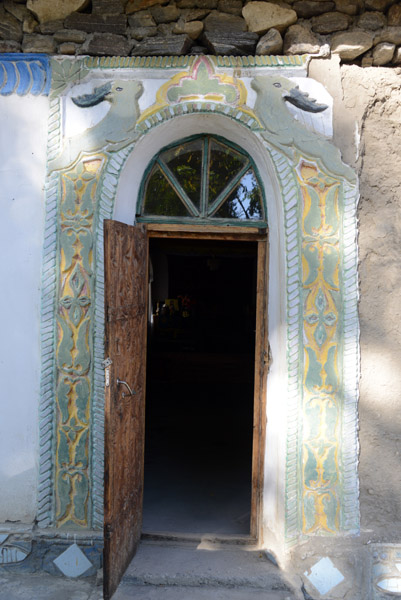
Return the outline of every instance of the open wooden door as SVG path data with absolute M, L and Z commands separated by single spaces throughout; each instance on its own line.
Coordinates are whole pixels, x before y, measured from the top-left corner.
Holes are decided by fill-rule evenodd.
M 108 600 L 114 593 L 124 572 L 136 551 L 141 532 L 142 520 L 144 453 L 145 393 L 146 375 L 147 285 L 148 254 L 145 226 L 130 226 L 107 219 L 104 223 L 105 245 L 105 308 L 106 312 L 105 377 L 105 497 L 104 598 Z

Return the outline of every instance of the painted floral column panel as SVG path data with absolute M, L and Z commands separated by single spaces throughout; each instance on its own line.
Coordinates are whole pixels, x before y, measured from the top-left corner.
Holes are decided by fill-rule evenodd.
M 93 358 L 92 339 L 93 335 L 94 259 L 94 242 L 93 225 L 96 208 L 96 193 L 99 177 L 105 158 L 100 156 L 87 161 L 81 160 L 72 168 L 63 172 L 60 177 L 59 266 L 60 270 L 56 344 L 57 383 L 56 402 L 56 454 L 55 467 L 56 497 L 55 518 L 59 526 L 68 525 L 88 526 L 90 517 L 88 507 L 90 484 L 90 437 L 92 381 L 91 367 Z
M 342 298 L 340 286 L 340 213 L 339 200 L 340 182 L 323 174 L 315 165 L 302 161 L 298 167 L 299 181 L 302 193 L 302 267 L 304 354 L 303 382 L 304 394 L 303 398 L 302 493 L 302 531 L 307 534 L 320 533 L 334 533 L 339 530 L 339 519 L 341 498 L 339 457 L 341 448 L 341 423 L 342 401 L 341 368 L 340 360 L 342 335 L 340 317 Z

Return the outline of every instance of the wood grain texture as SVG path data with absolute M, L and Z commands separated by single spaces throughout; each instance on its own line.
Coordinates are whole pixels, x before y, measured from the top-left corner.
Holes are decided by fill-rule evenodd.
M 236 241 L 240 240 L 245 241 L 257 241 L 266 239 L 266 228 L 261 229 L 253 227 L 219 226 L 192 225 L 157 224 L 149 223 L 147 226 L 149 237 L 166 238 L 204 239 L 229 240 Z
M 262 544 L 262 525 L 261 520 L 263 495 L 264 461 L 266 426 L 266 384 L 269 361 L 268 338 L 267 300 L 268 278 L 268 247 L 267 240 L 258 243 L 258 253 L 256 291 L 256 324 L 255 347 L 255 374 L 254 397 L 254 418 L 253 441 L 252 475 L 251 520 L 251 536 L 257 539 Z
M 113 594 L 127 566 L 135 553 L 141 532 L 142 520 L 144 453 L 145 392 L 146 376 L 146 331 L 147 277 L 148 261 L 146 226 L 133 227 L 114 221 L 105 221 L 105 284 L 106 340 L 105 356 L 111 358 L 109 385 L 105 389 L 105 537 L 104 560 L 104 599 L 108 600 Z M 126 395 L 127 389 L 122 385 L 117 385 L 117 378 L 126 381 L 137 394 L 133 396 Z

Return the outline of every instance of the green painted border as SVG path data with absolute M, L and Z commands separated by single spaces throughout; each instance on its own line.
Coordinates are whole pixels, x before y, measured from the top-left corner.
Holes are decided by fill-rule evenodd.
M 286 538 L 289 544 L 295 543 L 300 537 L 299 495 L 301 491 L 300 470 L 300 446 L 302 439 L 302 428 L 300 422 L 301 383 L 299 353 L 303 349 L 299 297 L 294 297 L 294 285 L 299 287 L 300 259 L 300 233 L 295 224 L 299 218 L 299 189 L 294 178 L 294 166 L 288 158 L 273 148 L 264 140 L 264 145 L 272 160 L 281 189 L 284 208 L 284 229 L 287 270 L 287 314 L 288 418 L 286 484 Z M 344 205 L 342 245 L 343 258 L 342 271 L 344 283 L 351 295 L 344 305 L 344 321 L 345 327 L 343 353 L 346 359 L 344 366 L 344 403 L 342 417 L 342 499 L 340 531 L 357 532 L 359 526 L 357 460 L 357 422 L 356 405 L 358 397 L 359 357 L 358 337 L 359 331 L 356 306 L 358 293 L 357 276 L 356 211 L 358 195 L 356 187 L 345 182 L 342 191 Z M 41 456 L 38 519 L 40 527 L 54 525 L 52 464 L 54 437 L 54 410 L 52 406 L 54 367 L 51 356 L 54 351 L 54 312 L 57 228 L 58 176 L 50 173 L 47 183 L 47 208 L 43 278 L 42 326 L 43 362 L 40 452 Z M 100 365 L 104 322 L 102 303 L 102 219 L 111 216 L 121 169 L 134 146 L 130 146 L 116 154 L 110 154 L 103 169 L 96 201 L 99 207 L 98 218 L 94 232 L 97 257 L 95 284 L 93 381 L 96 392 L 92 400 L 91 508 L 92 516 L 88 524 L 100 529 L 102 518 L 102 396 L 103 372 Z M 118 66 L 131 68 L 130 59 L 87 59 L 71 61 L 66 66 L 56 59 L 58 70 L 54 78 L 55 86 L 52 92 L 49 119 L 49 133 L 48 154 L 50 158 L 56 154 L 60 139 L 61 110 L 59 96 L 69 83 L 82 80 L 88 72 L 99 69 L 114 69 Z M 218 66 L 262 66 L 255 64 L 249 65 L 249 59 L 228 57 L 211 57 L 212 62 Z M 192 65 L 196 57 L 183 57 L 181 62 L 174 56 L 168 64 L 169 69 Z M 140 65 L 145 68 L 158 68 L 164 59 L 146 59 Z M 197 102 L 196 112 L 214 113 L 209 103 Z M 285 66 L 302 67 L 306 59 L 298 63 L 294 58 Z M 227 118 L 232 118 L 252 130 L 239 116 L 227 114 Z M 157 123 L 162 123 L 177 115 L 165 114 Z M 271 63 L 265 66 L 282 67 Z M 144 134 L 153 127 L 143 129 Z
M 86 57 L 84 60 L 85 67 L 89 69 L 101 68 L 102 69 L 119 68 L 142 69 L 165 69 L 186 68 L 191 67 L 199 55 L 186 56 L 182 55 L 180 56 L 128 57 Z M 206 55 L 217 67 L 228 68 L 255 68 L 260 67 L 275 68 L 280 67 L 284 68 L 305 67 L 309 61 L 310 55 L 278 56 L 222 56 Z

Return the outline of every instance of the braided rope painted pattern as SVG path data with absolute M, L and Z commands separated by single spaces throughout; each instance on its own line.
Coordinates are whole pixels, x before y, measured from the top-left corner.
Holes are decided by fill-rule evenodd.
M 247 114 L 241 109 L 231 107 L 223 104 L 208 102 L 203 102 L 200 101 L 196 102 L 181 103 L 178 105 L 166 107 L 158 111 L 143 121 L 137 128 L 141 133 L 145 133 L 154 127 L 177 116 L 188 114 L 203 113 L 209 115 L 215 113 L 227 116 L 243 124 L 253 131 L 258 131 L 260 127 L 257 121 L 251 116 Z
M 302 316 L 301 295 L 302 286 L 301 275 L 301 264 L 299 242 L 299 191 L 293 168 L 289 161 L 281 154 L 271 148 L 270 151 L 282 191 L 284 207 L 284 228 L 286 253 L 287 331 L 287 366 L 288 370 L 287 393 L 287 430 L 286 453 L 285 500 L 285 535 L 287 544 L 291 545 L 296 542 L 299 530 L 300 511 L 299 492 L 300 452 L 299 448 L 300 442 L 300 400 L 302 396 L 300 378 L 300 360 L 299 349 L 302 343 L 300 320 Z
M 359 446 L 358 437 L 358 413 L 357 409 L 359 394 L 358 390 L 360 370 L 359 330 L 358 307 L 359 292 L 358 285 L 357 206 L 359 194 L 358 188 L 344 183 L 343 253 L 344 318 L 343 368 L 344 386 L 344 404 L 342 426 L 343 502 L 342 528 L 356 534 L 360 526 L 359 504 L 358 453 Z
M 87 57 L 85 60 L 85 66 L 88 68 L 144 68 L 185 68 L 192 65 L 196 58 L 196 56 L 188 56 L 182 55 L 180 56 L 164 56 L 142 57 Z
M 55 369 L 55 310 L 57 279 L 57 207 L 59 183 L 59 174 L 53 174 L 48 180 L 45 188 L 46 200 L 46 214 L 44 240 L 42 275 L 41 316 L 41 359 L 42 363 L 40 393 L 39 420 L 39 466 L 37 519 L 39 527 L 47 527 L 53 524 L 54 452 L 54 419 Z M 49 114 L 48 157 L 53 156 L 57 153 L 60 141 L 60 103 L 58 98 L 50 101 Z
M 183 56 L 126 57 L 87 57 L 84 65 L 88 68 L 155 68 L 170 69 L 177 68 L 186 68 L 191 66 L 197 57 L 195 56 Z M 275 68 L 279 67 L 290 68 L 299 67 L 304 68 L 308 61 L 308 55 L 280 56 L 219 56 L 209 55 L 207 56 L 217 67 L 234 68 L 265 67 L 269 68 L 273 67 Z

